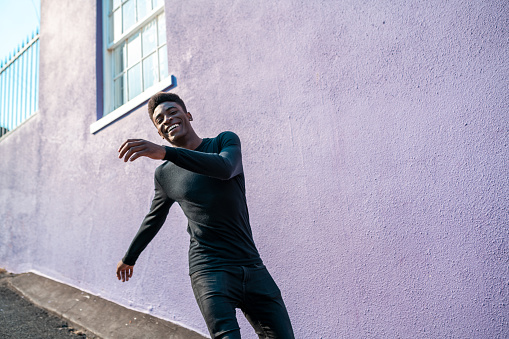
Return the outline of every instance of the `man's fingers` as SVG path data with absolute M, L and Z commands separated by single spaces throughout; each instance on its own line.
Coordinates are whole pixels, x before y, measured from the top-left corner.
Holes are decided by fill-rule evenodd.
M 124 162 L 133 161 L 141 156 L 148 157 L 152 159 L 164 159 L 166 151 L 164 147 L 150 142 L 142 139 L 129 139 L 123 144 L 119 150 L 119 158 L 123 158 Z
M 125 153 L 133 147 L 135 147 L 143 144 L 144 142 L 144 140 L 140 139 L 128 139 L 119 149 L 118 151 L 120 152 L 119 157 L 120 158 L 122 158 Z
M 131 147 L 124 157 L 124 162 L 126 162 L 129 160 L 133 161 L 135 159 L 141 155 L 139 154 L 144 152 L 143 151 L 147 149 L 145 145 L 143 145 L 139 146 Z
M 135 153 L 131 156 L 129 160 L 131 161 L 131 162 L 140 157 L 145 155 L 146 154 L 145 150 L 140 150 L 142 151 L 139 151 Z M 125 161 L 127 161 L 126 159 Z
M 125 272 L 126 277 L 126 281 L 130 280 L 128 279 L 131 278 L 132 274 L 132 270 L 131 268 L 127 268 Z
M 131 266 L 124 266 L 122 267 L 126 267 L 122 269 L 121 267 L 123 266 L 120 266 L 117 269 L 117 276 L 118 280 L 122 280 L 122 282 L 128 281 L 132 276 L 133 274 L 133 267 Z
M 129 139 L 122 143 L 123 144 L 119 147 L 118 152 L 122 152 L 121 151 L 125 146 L 128 142 L 131 142 L 129 141 L 133 139 Z
M 137 142 L 142 140 L 144 139 L 129 139 L 127 140 L 119 147 L 118 152 L 122 151 L 121 150 L 127 143 L 132 142 Z
M 143 142 L 137 141 L 138 142 L 133 141 L 131 142 L 126 142 L 119 151 L 119 158 L 122 158 L 126 152 L 127 152 L 134 147 L 140 146 L 139 145 Z

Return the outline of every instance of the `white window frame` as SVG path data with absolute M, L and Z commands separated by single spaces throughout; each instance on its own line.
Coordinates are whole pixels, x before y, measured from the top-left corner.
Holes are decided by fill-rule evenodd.
M 162 91 L 173 85 L 174 76 L 168 71 L 168 76 L 125 103 L 121 106 L 113 110 L 114 105 L 113 88 L 113 76 L 112 61 L 114 49 L 124 42 L 130 36 L 134 34 L 144 26 L 159 15 L 164 12 L 164 2 L 158 7 L 154 9 L 144 18 L 131 27 L 114 41 L 109 43 L 110 26 L 109 13 L 109 4 L 110 0 L 102 0 L 102 19 L 103 27 L 102 31 L 103 49 L 103 117 L 90 125 L 90 132 L 93 134 L 100 130 L 131 111 L 145 102 L 152 96 L 158 92 Z

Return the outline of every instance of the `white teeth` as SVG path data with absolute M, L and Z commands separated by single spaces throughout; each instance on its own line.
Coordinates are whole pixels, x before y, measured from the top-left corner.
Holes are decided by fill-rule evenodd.
M 175 124 L 171 125 L 168 129 L 168 132 L 172 132 L 171 131 L 181 125 L 179 124 Z

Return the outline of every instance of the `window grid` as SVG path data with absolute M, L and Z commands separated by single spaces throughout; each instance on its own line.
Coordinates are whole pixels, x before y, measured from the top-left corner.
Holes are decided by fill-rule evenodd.
M 166 53 L 166 43 L 165 34 L 161 34 L 165 29 L 165 21 L 162 0 L 109 0 L 108 28 L 108 48 L 111 58 L 111 94 L 113 95 L 111 109 L 104 111 L 107 113 L 118 108 L 167 76 Z M 134 20 L 130 19 L 131 27 L 124 27 L 124 9 L 129 5 L 134 11 Z M 153 40 L 153 47 L 149 51 L 144 51 L 144 45 Z M 140 6 L 145 5 L 145 12 L 140 14 Z M 130 60 L 134 56 L 135 61 Z

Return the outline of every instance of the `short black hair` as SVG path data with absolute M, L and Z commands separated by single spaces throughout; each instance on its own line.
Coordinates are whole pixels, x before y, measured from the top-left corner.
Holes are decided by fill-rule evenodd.
M 164 102 L 174 102 L 180 105 L 186 114 L 187 110 L 185 105 L 182 99 L 176 94 L 168 92 L 158 92 L 149 99 L 148 104 L 148 112 L 151 119 L 152 120 L 153 115 L 155 108 L 159 105 Z

